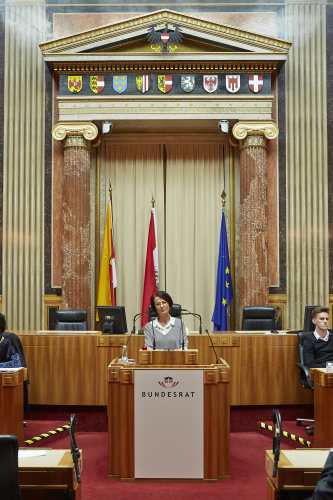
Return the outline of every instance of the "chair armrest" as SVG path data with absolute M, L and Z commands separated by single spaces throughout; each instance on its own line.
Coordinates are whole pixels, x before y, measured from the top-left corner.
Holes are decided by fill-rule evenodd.
M 295 363 L 295 364 L 300 370 L 300 376 L 303 387 L 307 388 L 314 389 L 314 385 L 312 380 L 310 378 L 310 369 L 306 366 L 300 363 Z
M 295 364 L 306 377 L 307 378 L 311 377 L 310 376 L 310 371 L 308 367 L 300 363 L 295 363 Z

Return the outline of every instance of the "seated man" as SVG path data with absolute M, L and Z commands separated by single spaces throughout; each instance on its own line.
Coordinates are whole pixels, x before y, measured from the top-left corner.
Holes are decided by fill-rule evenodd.
M 328 330 L 329 314 L 329 309 L 325 307 L 319 306 L 312 311 L 312 321 L 315 325 L 315 331 L 308 336 L 303 342 L 304 364 L 309 368 L 322 368 L 326 367 L 326 361 L 333 361 L 333 337 L 332 332 Z
M 21 367 L 21 363 L 19 354 L 15 351 L 11 343 L 8 339 L 3 336 L 3 334 L 6 328 L 6 321 L 4 315 L 0 314 L 0 368 L 16 368 Z

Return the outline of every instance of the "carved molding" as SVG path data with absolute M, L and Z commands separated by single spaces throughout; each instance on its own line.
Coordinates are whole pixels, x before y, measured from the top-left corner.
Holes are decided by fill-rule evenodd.
M 244 121 L 240 121 L 232 128 L 232 133 L 235 138 L 239 140 L 245 139 L 249 135 L 264 135 L 266 139 L 274 139 L 278 136 L 279 130 L 277 126 L 274 122 L 270 121 L 250 121 L 248 122 Z
M 97 126 L 93 123 L 89 122 L 71 122 L 65 123 L 63 122 L 55 124 L 52 130 L 52 135 L 54 139 L 59 140 L 63 140 L 70 136 L 81 136 L 88 141 L 94 140 L 98 135 L 98 130 Z

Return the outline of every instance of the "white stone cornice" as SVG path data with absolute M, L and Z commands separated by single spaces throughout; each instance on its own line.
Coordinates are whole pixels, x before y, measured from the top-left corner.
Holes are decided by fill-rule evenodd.
M 97 126 L 93 123 L 89 122 L 62 122 L 55 125 L 52 130 L 52 135 L 54 139 L 59 140 L 64 140 L 66 137 L 78 135 L 83 136 L 86 140 L 91 141 L 95 139 L 98 135 L 98 130 Z
M 278 136 L 279 130 L 277 126 L 274 122 L 270 121 L 240 121 L 233 127 L 232 132 L 233 136 L 238 140 L 245 139 L 248 135 L 262 133 L 266 139 L 274 139 Z

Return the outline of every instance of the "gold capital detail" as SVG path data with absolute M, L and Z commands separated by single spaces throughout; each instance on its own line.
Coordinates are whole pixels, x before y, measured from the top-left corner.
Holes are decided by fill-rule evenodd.
M 258 136 L 259 135 L 265 136 L 266 139 L 274 139 L 278 136 L 279 130 L 277 126 L 274 122 L 270 121 L 242 121 L 233 126 L 232 132 L 233 136 L 237 139 L 241 140 L 246 138 L 247 136 L 254 135 Z
M 93 123 L 89 122 L 62 122 L 55 125 L 52 130 L 52 135 L 54 139 L 59 140 L 63 140 L 69 137 L 81 137 L 88 141 L 94 140 L 98 135 L 98 130 L 97 126 Z

